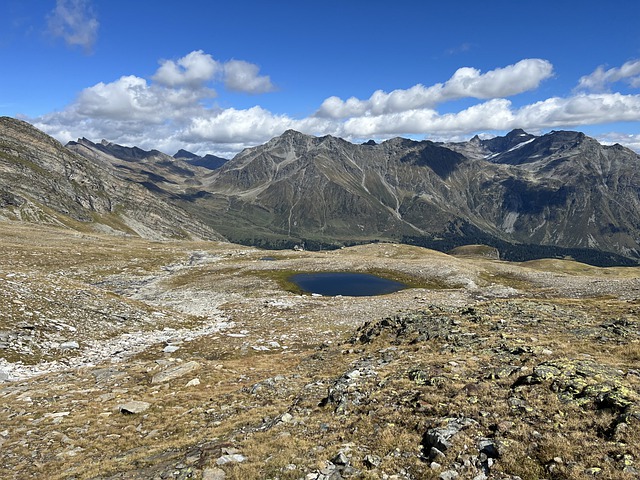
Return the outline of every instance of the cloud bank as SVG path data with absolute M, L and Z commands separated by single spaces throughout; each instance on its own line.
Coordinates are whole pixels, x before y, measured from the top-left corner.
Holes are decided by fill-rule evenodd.
M 379 115 L 433 107 L 444 102 L 464 98 L 489 99 L 507 97 L 537 88 L 541 82 L 553 75 L 553 67 L 548 61 L 539 59 L 527 59 L 510 66 L 493 70 L 483 74 L 477 69 L 466 67 L 458 69 L 448 81 L 428 87 L 419 84 L 407 90 L 398 90 L 388 93 L 378 90 L 367 100 L 359 100 L 353 97 L 345 101 L 335 96 L 325 99 L 316 115 L 335 119 L 367 115 Z
M 162 150 L 170 154 L 183 147 L 196 153 L 213 153 L 230 156 L 243 148 L 262 143 L 290 128 L 314 135 L 330 134 L 352 140 L 409 135 L 426 136 L 433 138 L 460 138 L 478 133 L 507 131 L 517 127 L 537 133 L 542 130 L 621 122 L 640 121 L 640 94 L 608 92 L 607 87 L 622 81 L 631 88 L 640 87 L 640 60 L 629 61 L 620 67 L 606 70 L 602 67 L 578 80 L 576 88 L 568 96 L 545 98 L 533 103 L 516 106 L 511 98 L 523 93 L 535 91 L 544 82 L 554 79 L 554 66 L 544 59 L 524 59 L 516 63 L 485 72 L 469 67 L 460 68 L 446 81 L 429 86 L 419 84 L 410 88 L 386 92 L 378 90 L 367 99 L 330 97 L 324 100 L 313 115 L 302 119 L 274 113 L 258 105 L 245 109 L 221 108 L 214 102 L 227 91 L 258 95 L 274 91 L 275 87 L 269 76 L 262 75 L 257 65 L 241 60 L 220 61 L 199 49 L 176 60 L 160 60 L 158 70 L 148 79 L 129 74 L 109 83 L 102 82 L 81 91 L 74 102 L 59 112 L 54 112 L 32 120 L 35 125 L 64 142 L 84 136 L 96 140 L 104 138 L 118 143 Z M 438 111 L 439 106 L 460 99 L 472 99 L 473 105 L 455 112 L 443 113 Z M 638 147 L 638 137 L 620 136 L 630 146 Z

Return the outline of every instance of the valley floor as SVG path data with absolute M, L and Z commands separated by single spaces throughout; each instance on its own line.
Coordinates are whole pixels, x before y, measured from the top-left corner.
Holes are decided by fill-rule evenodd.
M 423 479 L 639 478 L 640 470 L 640 269 L 632 268 L 601 269 L 567 261 L 545 260 L 517 264 L 473 257 L 455 257 L 420 248 L 391 244 L 366 245 L 329 252 L 262 251 L 226 243 L 154 242 L 128 237 L 96 236 L 3 221 L 0 229 L 0 478 L 64 479 L 208 479 Z M 283 278 L 298 271 L 356 271 L 384 273 L 412 281 L 415 287 L 380 297 L 321 297 L 292 293 L 283 288 Z

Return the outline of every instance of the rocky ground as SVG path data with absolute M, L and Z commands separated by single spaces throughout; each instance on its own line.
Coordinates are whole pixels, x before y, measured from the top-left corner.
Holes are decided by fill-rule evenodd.
M 267 252 L 225 243 L 153 242 L 130 238 L 90 235 L 2 222 L 0 242 L 0 477 L 63 479 L 274 479 L 337 480 L 341 478 L 392 479 L 487 479 L 636 478 L 640 477 L 640 270 L 634 268 L 600 269 L 569 261 L 549 260 L 513 264 L 488 258 L 452 256 L 409 246 L 379 244 L 326 252 Z M 415 287 L 380 297 L 321 297 L 289 292 L 284 279 L 293 271 L 346 271 L 380 272 L 410 282 Z

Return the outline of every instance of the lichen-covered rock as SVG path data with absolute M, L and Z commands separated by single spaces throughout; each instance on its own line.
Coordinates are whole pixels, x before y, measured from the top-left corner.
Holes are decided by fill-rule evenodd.
M 623 372 L 614 368 L 588 360 L 557 359 L 534 366 L 532 374 L 518 378 L 514 384 L 514 388 L 529 385 L 547 384 L 552 391 L 556 392 L 562 401 L 593 404 L 598 408 L 607 408 L 617 411 L 621 411 L 637 402 L 640 398 L 639 394 L 622 383 Z
M 408 313 L 385 318 L 381 320 L 367 322 L 357 330 L 356 334 L 350 339 L 351 343 L 358 343 L 367 344 L 382 336 L 390 336 L 392 343 L 418 343 L 436 339 L 440 339 L 455 344 L 464 343 L 468 344 L 474 338 L 474 334 L 463 335 L 455 316 L 461 313 L 459 309 L 435 306 L 431 306 L 426 310 Z

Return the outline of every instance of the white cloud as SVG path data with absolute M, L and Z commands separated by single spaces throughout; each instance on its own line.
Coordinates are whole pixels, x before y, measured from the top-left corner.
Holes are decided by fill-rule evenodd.
M 63 38 L 68 45 L 73 46 L 81 46 L 87 53 L 91 52 L 97 38 L 99 23 L 88 0 L 57 0 L 55 9 L 47 16 L 48 24 L 48 32 L 54 36 Z
M 152 78 L 156 83 L 169 87 L 185 86 L 195 88 L 219 80 L 223 81 L 225 86 L 228 90 L 252 94 L 257 94 L 269 92 L 275 90 L 275 86 L 273 85 L 269 76 L 260 76 L 258 65 L 241 60 L 232 60 L 225 62 L 215 61 L 211 55 L 200 50 L 192 52 L 176 61 L 170 60 L 163 60 L 160 67 Z
M 134 75 L 125 76 L 108 83 L 102 82 L 81 91 L 74 102 L 62 111 L 45 115 L 35 120 L 35 125 L 64 142 L 83 136 L 94 139 L 107 139 L 114 142 L 151 148 L 183 148 L 185 141 L 196 137 L 199 142 L 233 144 L 239 148 L 247 146 L 246 142 L 262 141 L 281 132 L 279 128 L 283 125 L 293 126 L 293 120 L 273 115 L 258 107 L 245 110 L 223 110 L 205 103 L 217 95 L 210 86 L 222 81 L 235 90 L 254 94 L 271 90 L 273 86 L 268 76 L 258 76 L 259 68 L 248 62 L 233 60 L 225 63 L 214 60 L 211 56 L 198 49 L 177 60 L 163 60 L 150 81 Z M 212 151 L 218 147 L 208 148 Z
M 135 120 L 147 122 L 151 124 L 164 122 L 168 120 L 183 117 L 201 112 L 203 108 L 199 103 L 202 99 L 213 97 L 216 93 L 206 88 L 167 88 L 156 85 L 149 85 L 145 79 L 134 76 L 126 76 L 108 84 L 100 83 L 85 89 L 80 93 L 75 103 L 71 108 L 80 116 L 97 119 L 106 119 L 114 121 L 130 121 Z
M 168 60 L 161 61 L 161 65 L 152 79 L 159 84 L 171 87 L 182 86 L 198 87 L 214 79 L 214 76 L 221 71 L 222 67 L 220 63 L 213 59 L 211 55 L 205 53 L 201 50 L 192 52 L 176 61 Z
M 618 143 L 634 150 L 640 153 L 640 134 L 629 134 L 614 132 L 611 132 L 600 135 L 598 135 L 597 138 L 601 143 L 605 144 L 610 145 Z
M 553 67 L 550 62 L 540 59 L 524 59 L 513 65 L 489 71 L 483 74 L 477 69 L 467 67 L 459 68 L 448 81 L 428 87 L 419 84 L 405 90 L 394 90 L 390 94 L 378 89 L 368 100 L 360 100 L 354 97 L 344 101 L 336 96 L 330 97 L 323 102 L 316 116 L 337 119 L 369 114 L 374 115 L 406 111 L 422 108 L 432 108 L 447 101 L 464 98 L 490 99 L 507 97 L 537 88 L 541 82 L 553 75 Z
M 526 106 L 520 109 L 517 115 L 519 121 L 523 122 L 523 125 L 537 125 L 541 127 L 576 127 L 582 125 L 590 125 L 629 121 L 640 121 L 640 95 L 625 95 L 618 93 L 605 93 L 601 94 L 583 94 L 566 98 L 555 97 Z
M 443 96 L 446 100 L 469 97 L 481 99 L 501 98 L 518 94 L 537 88 L 542 81 L 550 78 L 553 74 L 553 67 L 551 63 L 542 59 L 524 59 L 515 64 L 493 70 L 482 75 L 479 70 L 467 67 L 458 69 L 449 81 L 443 85 Z
M 260 142 L 279 134 L 285 130 L 293 127 L 295 122 L 291 118 L 276 115 L 256 106 L 245 110 L 237 110 L 233 108 L 226 109 L 218 114 L 208 115 L 193 119 L 189 126 L 184 131 L 182 138 L 189 141 L 206 141 L 214 143 L 237 143 L 240 138 L 244 142 Z
M 380 139 L 408 135 L 436 138 L 460 138 L 487 131 L 497 132 L 520 128 L 537 133 L 545 129 L 572 128 L 588 125 L 640 121 L 640 96 L 617 93 L 580 93 L 565 97 L 552 97 L 519 107 L 504 97 L 532 89 L 553 73 L 553 66 L 544 60 L 529 59 L 484 73 L 472 68 L 461 68 L 446 82 L 427 87 L 420 85 L 387 93 L 378 90 L 368 100 L 328 98 L 324 101 L 318 114 L 298 119 L 285 114 L 276 114 L 258 105 L 245 109 L 219 107 L 211 103 L 216 94 L 211 86 L 224 82 L 228 89 L 235 88 L 252 94 L 273 89 L 269 76 L 260 76 L 258 66 L 238 60 L 219 62 L 199 49 L 175 61 L 163 61 L 150 80 L 131 75 L 122 77 L 110 83 L 99 83 L 80 92 L 75 101 L 60 112 L 53 112 L 32 121 L 35 125 L 64 142 L 84 136 L 97 141 L 103 138 L 117 143 L 149 149 L 155 148 L 170 154 L 183 147 L 199 154 L 214 153 L 227 156 L 244 148 L 262 143 L 290 128 L 314 135 L 332 134 L 354 141 L 370 138 Z M 459 98 L 477 98 L 479 102 L 458 112 L 440 113 L 436 105 Z M 623 77 L 629 79 L 632 68 L 626 68 Z
M 232 60 L 225 63 L 224 67 L 225 85 L 230 90 L 256 94 L 269 92 L 275 90 L 275 88 L 271 81 L 269 76 L 259 76 L 259 66 L 240 60 Z
M 636 59 L 624 63 L 621 67 L 605 70 L 603 66 L 599 66 L 593 73 L 580 78 L 577 88 L 578 90 L 603 91 L 607 89 L 609 84 L 624 80 L 631 86 L 635 88 L 640 88 L 640 60 Z
M 629 121 L 640 121 L 640 96 L 616 94 L 581 95 L 567 98 L 555 97 L 519 108 L 514 108 L 508 99 L 494 99 L 474 105 L 457 113 L 440 114 L 433 109 L 420 109 L 374 116 L 366 115 L 350 118 L 343 122 L 342 132 L 345 136 L 361 138 L 378 135 L 427 134 L 434 135 L 457 135 L 487 130 L 503 131 L 518 128 L 537 130 L 545 128 L 572 127 Z
M 452 135 L 471 132 L 478 130 L 498 130 L 514 123 L 514 115 L 510 108 L 511 102 L 505 99 L 493 99 L 486 102 L 475 105 L 456 113 L 451 113 L 442 115 L 432 109 L 418 109 L 402 112 L 385 114 L 377 116 L 365 116 L 352 118 L 344 122 L 343 131 L 346 136 L 360 138 L 381 135 L 387 136 L 407 134 L 445 134 Z

